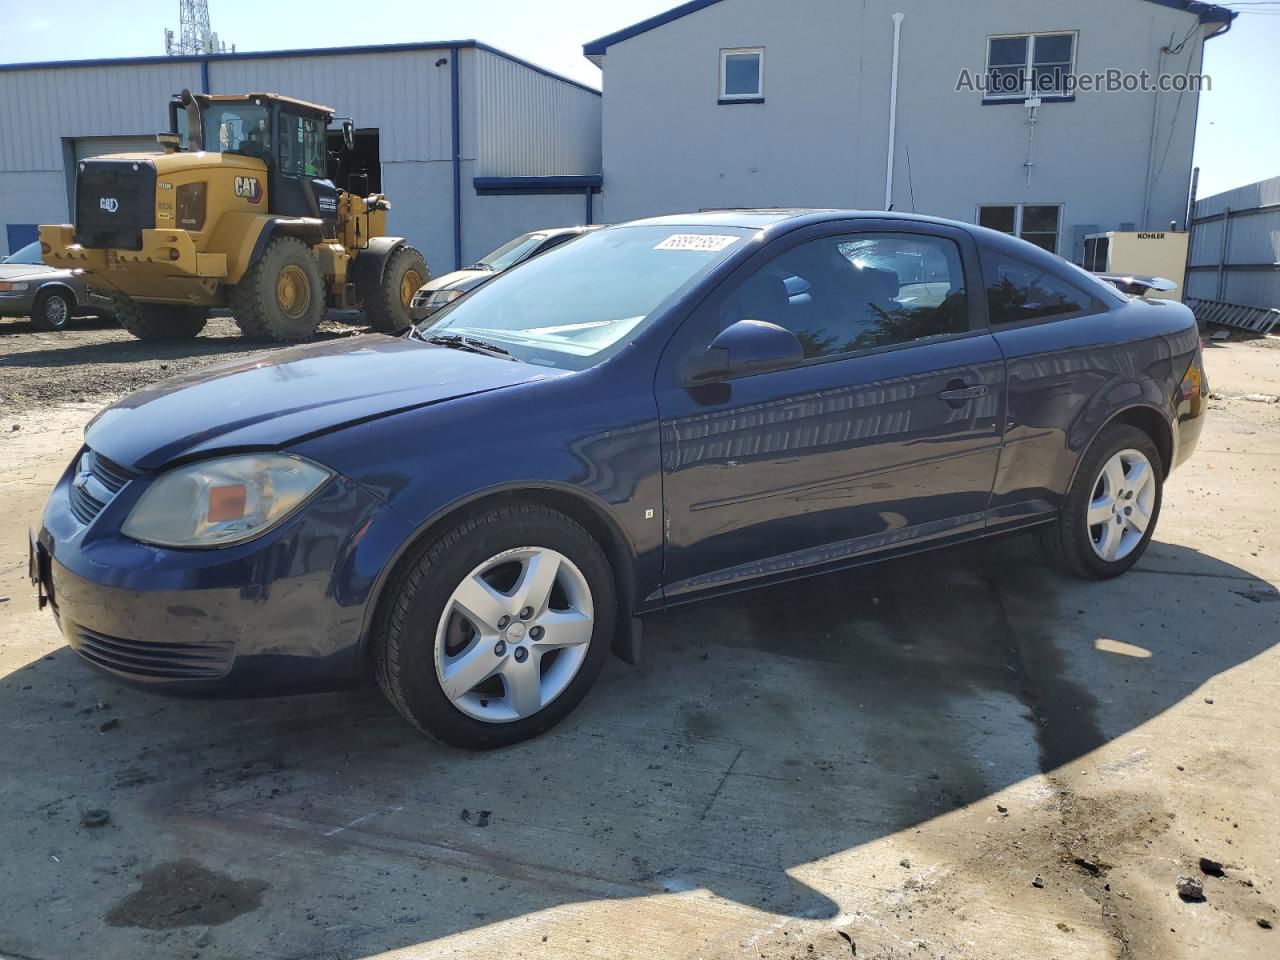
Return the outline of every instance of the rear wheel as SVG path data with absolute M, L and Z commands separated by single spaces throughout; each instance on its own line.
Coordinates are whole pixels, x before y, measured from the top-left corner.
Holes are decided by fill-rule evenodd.
M 71 318 L 74 301 L 65 291 L 55 289 L 44 291 L 38 295 L 34 304 L 31 316 L 32 323 L 37 329 L 49 331 L 59 331 L 66 328 Z
M 231 291 L 230 304 L 235 321 L 245 335 L 255 340 L 288 342 L 311 337 L 323 318 L 325 307 L 324 282 L 317 259 L 305 242 L 291 237 L 282 237 L 270 242 L 259 259 Z
M 378 285 L 359 290 L 358 295 L 363 307 L 367 323 L 374 329 L 381 332 L 390 332 L 407 326 L 410 322 L 409 311 L 412 299 L 417 290 L 430 280 L 430 272 L 424 257 L 416 248 L 406 244 L 396 249 L 388 259 Z
M 1064 571 L 1086 579 L 1108 579 L 1129 570 L 1144 553 L 1155 530 L 1162 501 L 1163 472 L 1161 456 L 1152 438 L 1146 432 L 1128 424 L 1114 424 L 1101 432 L 1085 455 L 1056 524 L 1040 529 L 1040 541 L 1050 559 Z
M 543 732 L 568 715 L 587 693 L 607 659 L 615 615 L 615 592 L 611 570 L 602 549 L 585 529 L 567 516 L 538 504 L 521 504 L 493 508 L 473 515 L 423 546 L 404 565 L 389 588 L 372 636 L 376 673 L 384 693 L 406 719 L 431 736 L 457 746 L 482 750 L 512 744 Z
M 195 338 L 203 329 L 208 319 L 208 307 L 180 304 L 163 304 L 138 302 L 122 294 L 112 294 L 112 312 L 122 327 L 138 339 L 149 341 L 182 340 Z

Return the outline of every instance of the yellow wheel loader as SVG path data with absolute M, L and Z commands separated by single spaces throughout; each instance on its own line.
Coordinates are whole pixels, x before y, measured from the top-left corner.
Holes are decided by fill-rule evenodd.
M 389 202 L 355 177 L 348 190 L 339 190 L 328 177 L 327 131 L 335 116 L 331 108 L 273 94 L 195 95 L 186 90 L 169 101 L 170 133 L 157 135 L 165 153 L 107 155 L 78 162 L 74 225 L 41 225 L 40 238 L 46 264 L 83 270 L 91 287 L 110 297 L 122 326 L 143 340 L 192 338 L 201 331 L 212 308 L 229 306 L 243 334 L 255 339 L 283 342 L 310 338 L 328 308 L 361 308 L 369 325 L 386 332 L 408 325 L 411 296 L 430 276 L 422 255 L 402 238 L 384 236 Z M 347 152 L 354 146 L 354 124 L 346 119 L 341 127 Z

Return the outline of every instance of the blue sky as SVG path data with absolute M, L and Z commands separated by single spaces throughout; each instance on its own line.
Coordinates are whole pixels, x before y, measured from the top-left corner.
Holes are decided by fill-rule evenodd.
M 484 4 L 436 0 L 377 0 L 362 4 L 313 0 L 303 5 L 273 0 L 210 0 L 212 28 L 242 50 L 476 38 L 594 86 L 600 84 L 600 72 L 581 56 L 581 44 L 674 6 L 679 0 L 487 0 Z M 1239 3 L 1236 7 L 1255 11 L 1241 16 L 1230 33 L 1208 44 L 1205 70 L 1213 79 L 1213 90 L 1202 97 L 1195 163 L 1202 167 L 1200 196 L 1280 174 L 1280 3 Z M 62 0 L 48 5 L 27 0 L 0 0 L 0 62 L 162 54 L 164 27 L 177 28 L 178 0 L 88 0 Z

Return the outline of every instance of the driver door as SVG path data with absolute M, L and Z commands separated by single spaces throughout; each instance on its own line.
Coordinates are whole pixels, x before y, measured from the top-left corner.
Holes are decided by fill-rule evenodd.
M 963 535 L 983 528 L 1000 449 L 1005 387 L 1003 355 L 985 325 L 975 247 L 965 232 L 939 225 L 860 221 L 858 230 L 827 225 L 781 238 L 748 262 L 709 297 L 674 336 L 659 365 L 657 389 L 662 441 L 666 529 L 664 589 L 669 600 L 708 590 L 721 591 L 918 542 Z M 691 386 L 688 375 L 720 329 L 743 318 L 766 320 L 794 332 L 806 357 L 788 368 Z

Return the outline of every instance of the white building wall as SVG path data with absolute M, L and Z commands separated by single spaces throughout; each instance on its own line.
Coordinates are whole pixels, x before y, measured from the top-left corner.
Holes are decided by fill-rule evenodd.
M 1178 94 L 1162 94 L 1155 144 L 1150 138 L 1154 94 L 1079 92 L 1074 102 L 1044 103 L 1035 132 L 1030 183 L 1024 165 L 1028 149 L 1027 110 L 1015 104 L 985 105 L 980 93 L 954 91 L 962 68 L 980 77 L 985 68 L 988 35 L 1078 30 L 1076 72 L 1157 70 L 1160 46 L 1188 38 L 1181 54 L 1165 58 L 1165 72 L 1199 71 L 1203 45 L 1198 19 L 1187 12 L 1140 0 L 990 0 L 982 3 L 939 3 L 934 0 L 806 0 L 804 16 L 773 0 L 726 0 L 609 47 L 604 60 L 604 216 L 613 221 L 692 209 L 741 206 L 828 206 L 883 209 L 894 12 L 903 12 L 894 190 L 894 208 L 972 221 L 980 203 L 1064 203 L 1060 250 L 1070 252 L 1076 224 L 1113 230 L 1126 221 L 1141 226 L 1149 161 L 1156 170 L 1148 223 L 1152 228 L 1184 219 L 1198 96 L 1187 92 L 1175 116 Z M 717 104 L 720 48 L 765 46 L 765 103 Z

